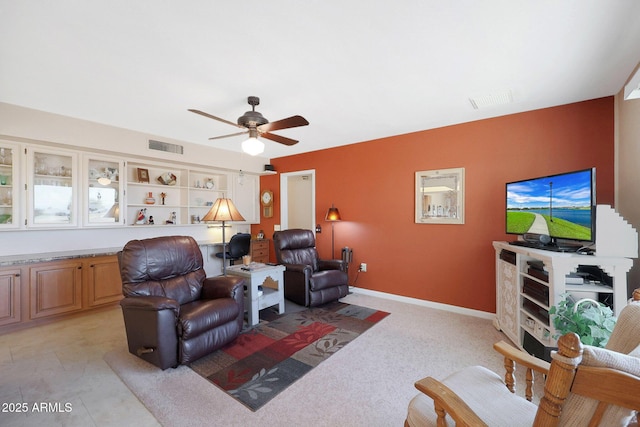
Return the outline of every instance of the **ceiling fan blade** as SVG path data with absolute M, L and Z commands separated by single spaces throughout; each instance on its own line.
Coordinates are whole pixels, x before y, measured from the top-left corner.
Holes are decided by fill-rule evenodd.
M 209 138 L 209 140 L 214 140 L 226 138 L 241 135 L 250 133 L 249 132 L 249 130 L 245 130 L 247 131 L 235 133 L 221 136 L 213 137 Z
M 289 146 L 294 145 L 298 143 L 298 141 L 278 135 L 265 132 L 264 132 L 260 134 L 260 136 L 271 140 Z
M 239 125 L 236 123 L 217 117 L 202 111 L 194 109 L 189 109 L 188 111 L 207 117 L 216 120 L 239 128 L 244 129 L 244 126 Z
M 308 125 L 309 123 L 306 119 L 301 116 L 297 115 L 288 118 L 264 124 L 257 127 L 260 132 L 269 132 L 277 130 L 291 128 Z

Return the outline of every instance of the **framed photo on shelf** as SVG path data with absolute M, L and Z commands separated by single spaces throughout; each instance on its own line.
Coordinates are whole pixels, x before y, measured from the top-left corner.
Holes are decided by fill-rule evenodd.
M 440 169 L 439 170 L 419 171 L 415 173 L 415 223 L 424 224 L 464 224 L 465 213 L 464 204 L 465 196 L 464 192 L 465 178 L 464 168 Z
M 149 183 L 149 174 L 148 169 L 138 168 L 137 169 L 137 176 L 138 182 L 143 183 Z

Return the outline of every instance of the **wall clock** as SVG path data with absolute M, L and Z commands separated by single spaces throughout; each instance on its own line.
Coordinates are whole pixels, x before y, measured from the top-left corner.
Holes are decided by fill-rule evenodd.
M 263 215 L 265 218 L 269 218 L 273 216 L 273 192 L 269 190 L 264 190 L 261 194 L 261 202 L 263 209 Z

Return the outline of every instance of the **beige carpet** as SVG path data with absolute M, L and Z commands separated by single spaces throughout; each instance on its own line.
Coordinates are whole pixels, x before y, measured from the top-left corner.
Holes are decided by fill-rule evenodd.
M 198 426 L 203 425 L 242 426 L 401 426 L 405 419 L 407 404 L 417 392 L 412 383 L 425 376 L 443 377 L 456 370 L 471 365 L 483 365 L 503 375 L 502 359 L 491 349 L 494 342 L 506 338 L 491 325 L 492 321 L 355 293 L 349 295 L 341 301 L 389 312 L 388 316 L 343 349 L 301 378 L 255 413 L 186 367 L 162 371 L 127 352 L 126 346 L 106 354 L 105 360 L 163 426 Z

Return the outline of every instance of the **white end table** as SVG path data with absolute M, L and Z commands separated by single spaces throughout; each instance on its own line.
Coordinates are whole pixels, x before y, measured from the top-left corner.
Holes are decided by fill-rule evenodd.
M 247 290 L 245 297 L 245 308 L 248 313 L 248 323 L 251 327 L 259 322 L 259 310 L 278 304 L 278 313 L 283 314 L 285 309 L 284 296 L 284 284 L 283 273 L 286 268 L 282 265 L 277 265 L 273 266 L 260 263 L 252 263 L 248 268 L 243 265 L 236 265 L 227 267 L 227 274 L 230 275 L 243 277 L 250 282 L 246 284 Z M 258 286 L 262 286 L 263 294 L 258 295 Z

